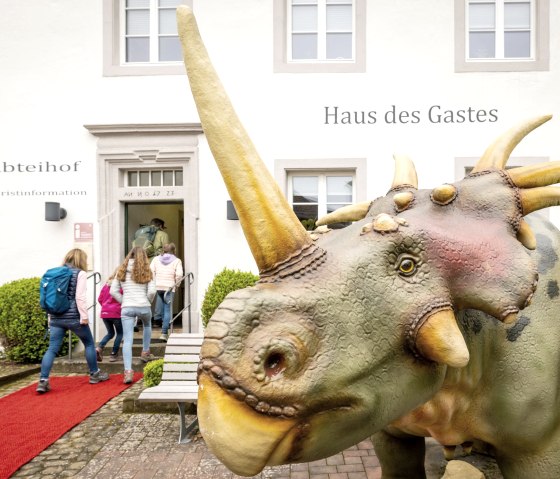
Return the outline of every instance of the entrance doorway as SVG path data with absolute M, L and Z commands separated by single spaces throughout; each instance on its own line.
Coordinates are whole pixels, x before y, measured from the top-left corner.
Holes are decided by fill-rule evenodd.
M 176 247 L 176 256 L 182 260 L 185 276 L 188 272 L 186 268 L 184 238 L 184 206 L 182 201 L 176 202 L 158 202 L 154 203 L 140 202 L 132 202 L 124 204 L 125 213 L 124 238 L 124 249 L 126 255 L 130 251 L 136 230 L 141 227 L 150 224 L 151 219 L 156 218 L 163 219 L 165 226 L 165 231 L 168 233 L 170 242 L 174 243 Z M 183 310 L 185 303 L 185 281 L 178 288 L 174 296 L 173 317 Z M 180 316 L 174 321 L 174 328 L 182 328 L 182 317 Z

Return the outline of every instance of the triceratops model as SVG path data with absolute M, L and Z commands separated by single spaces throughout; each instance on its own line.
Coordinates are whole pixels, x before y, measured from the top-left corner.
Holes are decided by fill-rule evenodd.
M 560 478 L 560 309 L 558 248 L 559 232 L 543 218 L 523 219 L 528 213 L 560 203 L 560 190 L 549 186 L 560 179 L 560 161 L 505 171 L 507 157 L 522 138 L 551 117 L 535 118 L 507 132 L 489 147 L 467 178 L 429 190 L 418 190 L 415 169 L 407 157 L 397 157 L 394 183 L 385 197 L 335 212 L 321 221 L 355 221 L 345 229 L 310 235 L 301 225 L 245 133 L 209 61 L 190 9 L 179 7 L 178 17 L 188 76 L 208 142 L 228 188 L 260 272 L 258 285 L 228 295 L 207 325 L 200 361 L 198 416 L 203 437 L 215 455 L 237 474 L 254 475 L 267 465 L 309 461 L 330 456 L 371 435 L 385 478 L 424 478 L 424 437 L 432 436 L 449 450 L 479 440 L 492 446 L 504 478 Z

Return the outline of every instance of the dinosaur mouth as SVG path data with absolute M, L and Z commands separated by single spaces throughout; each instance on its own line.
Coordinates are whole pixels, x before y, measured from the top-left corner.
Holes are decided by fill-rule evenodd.
M 245 401 L 241 401 L 217 383 L 212 376 L 204 373 L 199 375 L 199 389 L 197 411 L 201 433 L 210 450 L 234 473 L 244 476 L 253 476 L 259 473 L 264 467 L 288 463 L 314 460 L 334 454 L 339 448 L 333 449 L 333 440 L 324 441 L 320 438 L 340 437 L 342 431 L 354 422 L 357 428 L 361 425 L 355 410 L 349 406 L 341 405 L 340 400 L 330 404 L 328 408 L 315 409 L 314 413 L 306 411 L 306 417 L 275 415 L 260 412 Z M 349 434 L 349 446 L 366 436 L 355 439 Z

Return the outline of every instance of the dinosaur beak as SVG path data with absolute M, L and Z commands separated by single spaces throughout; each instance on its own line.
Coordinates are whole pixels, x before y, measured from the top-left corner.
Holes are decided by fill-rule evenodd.
M 286 462 L 290 452 L 290 446 L 295 438 L 297 421 L 293 419 L 268 417 L 258 413 L 233 397 L 207 377 L 202 374 L 199 379 L 199 389 L 197 411 L 201 433 L 212 452 L 231 470 L 236 474 L 246 476 L 253 476 L 259 473 L 265 466 L 281 464 Z

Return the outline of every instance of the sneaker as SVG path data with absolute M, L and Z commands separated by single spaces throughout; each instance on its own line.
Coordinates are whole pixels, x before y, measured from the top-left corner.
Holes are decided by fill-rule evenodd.
M 142 352 L 140 358 L 143 362 L 147 363 L 147 362 L 155 360 L 157 358 L 149 351 L 144 351 L 146 352 Z
M 90 373 L 89 383 L 91 384 L 95 384 L 109 379 L 109 374 L 100 370 L 99 370 L 95 373 Z
M 97 362 L 102 362 L 103 360 L 102 348 L 98 347 L 96 349 Z
M 109 360 L 109 362 L 116 362 L 118 359 L 118 353 L 113 353 L 113 351 L 110 355 Z
M 45 393 L 49 391 L 50 391 L 50 384 L 48 379 L 40 379 L 37 386 L 36 391 L 37 392 L 41 394 Z
M 125 370 L 124 373 L 124 378 L 123 383 L 126 384 L 131 384 L 133 381 L 134 371 L 132 370 Z
M 166 333 L 162 333 L 159 338 L 161 340 L 167 342 L 168 338 L 168 334 Z

